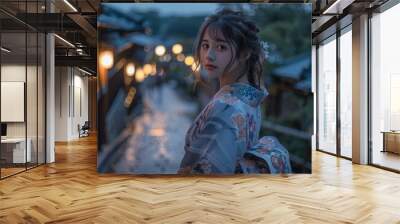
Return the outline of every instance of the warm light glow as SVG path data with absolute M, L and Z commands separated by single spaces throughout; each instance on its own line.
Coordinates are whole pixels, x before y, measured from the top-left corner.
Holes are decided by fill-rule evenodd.
M 132 87 L 129 90 L 124 102 L 124 106 L 127 108 L 128 108 L 132 105 L 134 98 L 135 100 L 136 92 L 136 88 Z
M 156 75 L 157 71 L 157 69 L 156 64 L 152 64 L 152 70 L 150 74 L 152 75 Z
M 191 56 L 187 56 L 184 61 L 186 65 L 191 66 L 194 62 L 194 58 Z
M 155 49 L 155 54 L 158 56 L 163 56 L 166 52 L 166 48 L 162 45 L 158 45 Z
M 192 71 L 196 72 L 200 70 L 200 66 L 199 66 L 195 63 L 193 63 L 191 67 L 192 69 Z
M 148 75 L 152 73 L 152 65 L 148 64 L 145 64 L 143 68 L 143 71 L 145 75 Z
M 145 79 L 145 75 L 142 69 L 140 68 L 139 67 L 136 71 L 135 78 L 137 82 L 141 82 Z
M 182 62 L 186 59 L 185 58 L 184 54 L 178 54 L 176 58 L 177 58 L 178 61 Z
M 125 69 L 126 75 L 132 77 L 135 73 L 135 68 L 134 63 L 130 62 L 132 63 L 129 63 L 127 64 Z
M 99 56 L 100 66 L 105 67 L 103 68 L 109 69 L 113 66 L 114 60 L 114 56 L 112 51 L 108 50 L 101 52 Z
M 149 134 L 150 136 L 157 137 L 161 137 L 165 135 L 165 130 L 161 128 L 153 128 L 155 129 L 150 129 Z
M 180 44 L 175 44 L 174 46 L 173 44 L 172 51 L 174 54 L 180 54 L 183 50 L 183 46 Z

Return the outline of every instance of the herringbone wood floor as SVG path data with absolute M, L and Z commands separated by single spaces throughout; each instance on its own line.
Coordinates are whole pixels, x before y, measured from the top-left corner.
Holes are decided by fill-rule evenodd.
M 162 176 L 155 177 L 120 175 L 100 175 L 96 173 L 96 139 L 92 137 L 67 144 L 56 144 L 56 163 L 40 167 L 4 180 L 0 181 L 0 223 L 178 223 L 386 223 L 400 223 L 400 175 L 368 166 L 351 165 L 351 162 L 318 152 L 313 152 L 313 175 L 295 175 L 287 177 L 273 176 L 211 177 L 180 177 Z

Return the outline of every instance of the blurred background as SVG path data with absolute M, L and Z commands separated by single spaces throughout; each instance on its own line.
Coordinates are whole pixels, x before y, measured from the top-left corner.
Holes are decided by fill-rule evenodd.
M 263 120 L 260 136 L 269 135 L 276 136 L 290 153 L 292 167 L 294 173 L 311 173 L 311 136 L 313 132 L 313 96 L 311 90 L 311 4 L 257 4 L 241 3 L 236 4 L 206 3 L 142 3 L 138 4 L 126 3 L 102 3 L 98 20 L 98 71 L 99 75 L 98 90 L 98 172 L 107 172 L 150 174 L 172 174 L 176 173 L 184 153 L 184 139 L 187 130 L 196 116 L 207 103 L 218 89 L 217 79 L 205 87 L 197 83 L 194 74 L 193 44 L 199 28 L 205 17 L 224 7 L 243 11 L 259 26 L 261 39 L 269 44 L 269 55 L 264 67 L 264 83 L 270 94 L 262 105 Z

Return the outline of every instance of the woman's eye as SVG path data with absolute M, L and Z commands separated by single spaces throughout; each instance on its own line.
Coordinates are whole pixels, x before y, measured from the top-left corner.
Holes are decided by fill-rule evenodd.
M 205 43 L 200 46 L 204 49 L 208 49 L 209 47 L 209 45 Z
M 222 45 L 218 45 L 217 48 L 219 51 L 223 51 L 226 50 L 226 46 Z

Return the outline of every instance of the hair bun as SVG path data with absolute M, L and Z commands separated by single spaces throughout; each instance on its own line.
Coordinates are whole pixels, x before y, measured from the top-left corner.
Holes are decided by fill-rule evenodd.
M 229 16 L 236 17 L 235 20 L 236 19 L 240 19 L 238 18 L 239 16 L 241 20 L 242 18 L 242 24 L 243 22 L 245 26 L 247 26 L 250 31 L 257 33 L 260 31 L 258 27 L 252 22 L 246 19 L 244 19 L 245 17 L 244 13 L 240 11 L 235 11 L 228 8 L 223 8 L 222 10 L 218 11 L 217 15 L 224 16 Z
M 248 21 L 246 21 L 246 25 L 248 26 L 251 31 L 258 33 L 260 31 L 258 27 L 252 22 Z
M 224 15 L 242 16 L 243 16 L 243 13 L 239 11 L 235 11 L 228 8 L 224 8 L 217 13 L 217 14 Z

